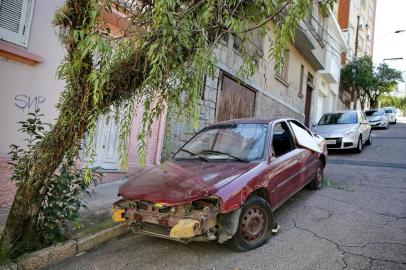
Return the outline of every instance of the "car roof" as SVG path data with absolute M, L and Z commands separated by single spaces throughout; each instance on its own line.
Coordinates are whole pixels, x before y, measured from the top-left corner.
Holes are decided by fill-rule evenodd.
M 376 108 L 374 109 L 370 109 L 366 111 L 375 111 L 384 110 L 384 108 Z
M 295 120 L 294 118 L 288 117 L 278 116 L 280 117 L 253 117 L 236 119 L 228 120 L 214 124 L 214 125 L 218 125 L 237 124 L 246 124 L 250 123 L 257 124 L 268 124 L 278 120 L 283 120 L 281 119 L 288 120 Z
M 358 110 L 339 110 L 341 111 L 336 111 L 324 113 L 324 115 L 328 114 L 343 113 L 354 112 L 358 112 Z

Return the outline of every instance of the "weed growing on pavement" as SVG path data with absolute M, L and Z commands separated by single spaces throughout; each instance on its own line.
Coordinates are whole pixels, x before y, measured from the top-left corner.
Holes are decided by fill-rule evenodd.
M 350 192 L 352 192 L 355 191 L 347 186 L 343 186 L 329 178 L 330 177 L 325 176 L 324 179 L 323 179 L 326 186 L 329 187 L 345 191 Z

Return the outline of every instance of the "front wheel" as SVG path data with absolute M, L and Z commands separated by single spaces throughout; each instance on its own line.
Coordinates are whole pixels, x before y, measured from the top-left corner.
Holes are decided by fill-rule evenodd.
M 272 212 L 269 203 L 263 198 L 256 196 L 251 196 L 245 203 L 242 209 L 238 229 L 235 235 L 230 239 L 229 244 L 235 251 L 249 251 L 261 246 L 266 243 L 272 234 L 273 218 Z
M 321 160 L 319 160 L 319 164 L 316 177 L 309 183 L 309 188 L 312 190 L 317 190 L 322 188 L 324 183 L 324 166 Z
M 361 136 L 360 135 L 358 142 L 356 150 L 355 148 L 356 153 L 361 153 L 363 149 L 363 145 Z

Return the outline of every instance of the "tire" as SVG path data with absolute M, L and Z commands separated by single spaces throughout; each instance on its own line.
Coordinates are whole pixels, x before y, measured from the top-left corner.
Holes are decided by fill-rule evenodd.
M 386 129 L 390 128 L 389 127 L 389 122 L 388 122 L 385 128 Z
M 394 124 L 396 124 L 397 123 L 397 119 L 396 118 Z
M 236 234 L 228 241 L 229 246 L 234 250 L 242 252 L 249 251 L 257 248 L 266 243 L 272 234 L 272 228 L 274 223 L 271 208 L 268 202 L 262 198 L 257 196 L 249 197 L 243 206 Z
M 355 147 L 355 152 L 358 153 L 362 153 L 363 147 L 362 139 L 360 135 L 358 142 L 357 147 L 356 149 Z
M 324 184 L 324 166 L 321 160 L 319 160 L 319 163 L 317 173 L 314 179 L 309 183 L 308 187 L 312 190 L 318 190 L 322 188 Z
M 372 136 L 371 131 L 369 135 L 369 136 L 366 142 L 366 145 L 371 145 L 372 143 Z

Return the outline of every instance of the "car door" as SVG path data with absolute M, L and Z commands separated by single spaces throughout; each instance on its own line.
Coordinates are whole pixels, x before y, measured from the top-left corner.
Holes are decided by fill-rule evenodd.
M 299 189 L 311 181 L 316 175 L 318 167 L 318 161 L 319 153 L 308 148 L 299 145 L 295 139 L 296 148 L 300 150 L 299 156 L 300 170 L 300 185 L 296 188 Z M 313 138 L 314 136 L 311 131 L 298 121 L 296 120 L 290 120 L 288 122 L 290 126 L 293 124 L 300 128 L 302 128 L 309 136 Z M 297 191 L 295 189 L 294 193 Z
M 270 196 L 271 205 L 276 208 L 289 198 L 292 193 L 300 184 L 300 172 L 301 166 L 300 159 L 303 151 L 295 146 L 293 135 L 286 121 L 280 121 L 273 124 L 271 135 L 271 158 L 269 172 L 268 176 L 269 176 L 268 188 Z
M 368 121 L 366 117 L 364 112 L 361 111 L 359 114 L 360 114 L 360 127 L 362 135 L 363 140 L 367 140 L 368 136 L 369 138 L 370 130 L 370 126 Z

